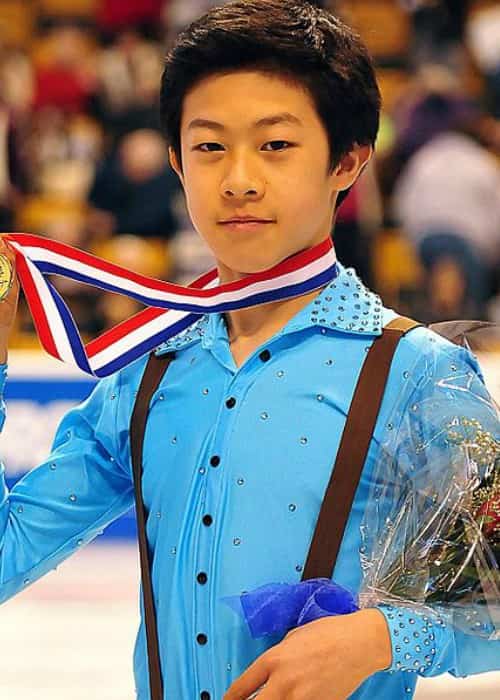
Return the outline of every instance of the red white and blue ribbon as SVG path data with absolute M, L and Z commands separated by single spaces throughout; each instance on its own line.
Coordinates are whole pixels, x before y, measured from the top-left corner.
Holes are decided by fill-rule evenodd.
M 98 377 L 107 376 L 127 365 L 194 323 L 202 314 L 229 311 L 302 295 L 328 284 L 339 273 L 334 247 L 330 239 L 290 257 L 267 271 L 252 274 L 240 280 L 220 285 L 217 268 L 205 273 L 186 287 L 144 276 L 73 247 L 44 237 L 23 233 L 11 233 L 3 236 L 15 250 L 17 273 L 26 297 L 41 344 L 49 354 L 62 361 L 74 364 L 86 373 Z M 47 276 L 53 274 L 63 276 L 104 290 L 126 295 L 144 304 L 147 308 L 84 345 L 70 310 Z

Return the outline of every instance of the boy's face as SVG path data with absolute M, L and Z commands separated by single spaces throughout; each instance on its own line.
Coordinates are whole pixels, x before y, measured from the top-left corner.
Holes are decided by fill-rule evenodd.
M 170 161 L 180 178 L 186 195 L 188 212 L 195 228 L 211 249 L 217 261 L 221 283 L 270 268 L 295 253 L 318 244 L 330 235 L 337 192 L 351 186 L 371 154 L 371 146 L 355 147 L 330 174 L 328 137 L 310 96 L 305 90 L 276 76 L 252 71 L 241 71 L 206 78 L 195 86 L 184 98 L 181 128 L 182 174 L 171 148 Z M 232 226 L 221 222 L 237 216 L 248 216 L 271 221 L 262 224 Z M 286 113 L 292 116 L 292 121 L 277 121 L 273 124 L 255 125 L 260 120 Z M 207 125 L 192 125 L 194 120 L 206 120 L 219 123 L 223 128 Z

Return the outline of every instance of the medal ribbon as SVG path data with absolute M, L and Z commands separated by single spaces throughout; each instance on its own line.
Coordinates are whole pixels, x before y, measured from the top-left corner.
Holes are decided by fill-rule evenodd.
M 75 365 L 88 374 L 98 377 L 105 377 L 124 367 L 191 325 L 205 313 L 224 312 L 303 295 L 327 284 L 339 274 L 334 247 L 330 239 L 294 255 L 266 271 L 252 274 L 240 280 L 220 285 L 216 268 L 202 275 L 186 287 L 148 277 L 109 262 L 71 246 L 44 237 L 23 233 L 13 233 L 2 236 L 15 248 L 17 273 L 29 306 L 35 327 L 42 345 L 48 353 L 58 359 Z M 84 345 L 69 308 L 46 275 L 55 274 L 112 292 L 127 295 L 148 307 Z

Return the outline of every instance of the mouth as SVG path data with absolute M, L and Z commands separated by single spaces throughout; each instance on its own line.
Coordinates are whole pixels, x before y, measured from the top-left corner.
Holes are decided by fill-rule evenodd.
M 240 231 L 246 230 L 251 231 L 258 229 L 267 225 L 275 223 L 274 221 L 266 220 L 253 220 L 236 219 L 224 222 L 219 222 L 219 225 L 223 226 L 229 229 L 229 230 Z

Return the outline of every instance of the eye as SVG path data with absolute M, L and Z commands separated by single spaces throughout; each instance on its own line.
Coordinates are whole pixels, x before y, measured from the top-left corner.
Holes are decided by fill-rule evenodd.
M 289 142 L 282 140 L 274 140 L 276 141 L 271 141 L 266 143 L 265 146 L 269 145 L 270 144 L 287 144 L 285 145 L 289 146 L 293 145 Z M 277 150 L 284 150 L 281 148 L 277 148 L 279 149 L 272 149 L 272 151 Z
M 206 142 L 201 144 L 195 147 L 195 150 L 199 150 L 203 152 L 213 152 L 212 150 L 208 150 L 208 151 L 202 148 L 204 146 L 219 146 L 221 145 L 215 142 Z

